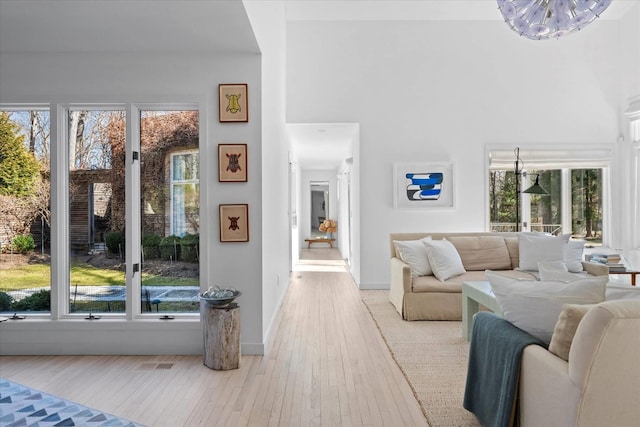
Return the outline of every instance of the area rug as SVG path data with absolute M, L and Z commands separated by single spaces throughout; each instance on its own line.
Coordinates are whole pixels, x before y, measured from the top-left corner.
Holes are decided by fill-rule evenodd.
M 6 427 L 83 426 L 126 427 L 143 427 L 141 425 L 58 397 L 0 378 L 0 425 Z
M 462 405 L 466 378 L 469 344 L 462 339 L 461 321 L 403 321 L 387 297 L 363 297 L 363 302 L 368 309 L 392 355 L 411 387 L 430 426 L 434 427 L 457 426 L 481 426 L 476 417 L 464 409 Z

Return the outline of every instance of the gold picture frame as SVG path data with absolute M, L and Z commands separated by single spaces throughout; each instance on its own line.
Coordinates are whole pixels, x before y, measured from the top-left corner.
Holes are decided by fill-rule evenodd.
M 219 211 L 220 237 L 220 242 L 249 242 L 249 236 L 248 204 L 219 204 Z
M 247 182 L 248 177 L 247 170 L 247 165 L 248 161 L 247 156 L 247 144 L 218 144 L 218 178 L 219 182 Z
M 239 83 L 237 84 L 219 84 L 219 122 L 248 122 L 248 89 L 247 84 Z

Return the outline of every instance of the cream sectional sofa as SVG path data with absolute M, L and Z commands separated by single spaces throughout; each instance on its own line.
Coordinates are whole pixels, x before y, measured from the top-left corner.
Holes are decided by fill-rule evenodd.
M 517 270 L 520 259 L 518 233 L 512 232 L 495 233 L 483 232 L 470 232 L 466 233 L 390 233 L 390 265 L 391 273 L 389 299 L 404 320 L 462 320 L 462 283 L 466 281 L 484 281 L 486 269 L 499 271 L 503 274 L 519 278 L 532 279 L 532 274 Z M 428 236 L 434 240 L 447 239 L 455 246 L 466 272 L 442 281 L 431 275 L 412 277 L 410 266 L 401 260 L 394 241 L 415 241 Z M 585 272 L 596 275 L 608 274 L 607 267 L 584 262 L 582 264 Z
M 640 352 L 640 340 L 637 335 L 640 330 L 640 300 L 605 301 L 590 308 L 579 322 L 574 336 L 566 337 L 571 342 L 567 360 L 538 345 L 526 346 L 522 356 L 519 384 L 519 425 L 523 427 L 552 426 L 569 426 L 592 427 L 609 426 L 626 427 L 637 426 L 640 419 L 639 397 L 640 393 L 640 364 L 637 359 Z M 560 331 L 557 325 L 554 334 Z

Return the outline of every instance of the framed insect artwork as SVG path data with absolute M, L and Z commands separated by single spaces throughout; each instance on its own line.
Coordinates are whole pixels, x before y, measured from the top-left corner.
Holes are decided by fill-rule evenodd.
M 249 236 L 248 204 L 219 204 L 220 240 L 222 242 L 249 242 Z
M 248 91 L 247 84 L 219 84 L 219 122 L 248 122 Z
M 248 173 L 247 172 L 247 144 L 218 144 L 218 162 L 219 182 L 247 182 Z

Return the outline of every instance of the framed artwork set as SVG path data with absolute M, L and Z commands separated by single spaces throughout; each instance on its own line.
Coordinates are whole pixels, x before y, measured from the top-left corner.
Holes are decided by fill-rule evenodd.
M 247 144 L 241 143 L 220 143 L 218 147 L 218 182 L 223 183 L 242 183 L 248 181 L 248 151 Z M 248 85 L 244 83 L 235 83 L 231 84 L 218 84 L 219 122 L 249 122 L 248 99 Z M 249 221 L 248 204 L 219 204 L 219 220 L 220 242 L 249 242 Z

